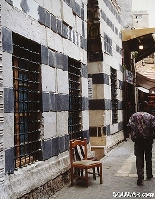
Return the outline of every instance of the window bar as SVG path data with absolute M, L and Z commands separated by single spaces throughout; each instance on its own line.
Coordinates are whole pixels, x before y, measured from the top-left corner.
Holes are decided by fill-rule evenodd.
M 112 111 L 112 122 L 113 124 L 117 122 L 118 118 L 117 108 L 118 104 L 118 101 L 116 97 L 117 97 L 117 74 L 115 69 L 111 68 L 111 95 Z
M 81 82 L 80 84 L 81 70 L 80 63 L 74 60 L 70 59 L 69 60 L 69 71 L 68 69 L 69 77 L 69 112 L 68 127 L 71 140 L 73 138 L 77 138 L 81 137 L 81 122 L 80 124 L 81 116 L 81 105 L 82 107 L 81 98 Z
M 41 113 L 40 106 L 41 108 L 41 103 L 40 86 L 39 88 L 40 80 L 39 82 L 40 74 L 40 45 L 33 42 L 17 35 L 13 34 L 13 67 L 14 81 L 15 111 L 15 167 L 21 167 L 31 163 L 37 161 L 39 157 L 38 153 L 40 150 L 40 132 L 39 130 Z

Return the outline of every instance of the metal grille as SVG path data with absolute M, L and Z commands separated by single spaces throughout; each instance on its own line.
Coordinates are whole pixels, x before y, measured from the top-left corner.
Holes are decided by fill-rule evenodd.
M 105 52 L 112 56 L 112 39 L 109 37 L 108 36 L 105 32 L 104 34 L 104 48 Z
M 41 149 L 40 138 L 41 111 L 41 89 L 40 66 L 40 57 L 41 51 L 40 45 L 27 39 L 16 34 L 13 34 L 13 64 L 14 98 L 14 131 L 15 153 L 15 167 L 21 167 L 34 162 L 38 160 Z
M 72 59 L 69 59 L 69 65 L 68 69 L 69 77 L 69 114 L 68 123 L 68 127 L 70 138 L 71 139 L 79 138 L 82 137 L 81 124 L 81 112 L 82 108 L 81 97 L 81 64 L 78 62 Z
M 113 124 L 117 122 L 118 120 L 118 113 L 117 111 L 118 107 L 117 92 L 117 71 L 115 69 L 111 68 L 111 93 L 112 109 L 112 122 Z

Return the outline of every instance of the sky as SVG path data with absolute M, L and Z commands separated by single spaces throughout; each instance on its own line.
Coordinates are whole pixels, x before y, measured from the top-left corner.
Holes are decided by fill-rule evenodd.
M 149 17 L 149 27 L 155 27 L 155 0 L 132 0 L 132 8 L 134 12 L 134 10 L 136 11 L 143 10 L 148 11 Z

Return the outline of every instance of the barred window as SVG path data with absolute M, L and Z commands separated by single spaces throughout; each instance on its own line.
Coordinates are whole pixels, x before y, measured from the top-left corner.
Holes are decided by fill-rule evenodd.
M 13 72 L 14 94 L 14 132 L 15 154 L 15 168 L 24 166 L 32 163 L 39 160 L 39 155 L 41 150 L 40 135 L 41 113 L 42 102 L 41 101 L 41 76 L 40 72 L 41 68 L 40 69 L 41 55 L 41 49 L 40 45 L 16 34 L 13 34 Z
M 82 109 L 81 96 L 81 66 L 80 62 L 78 62 L 72 59 L 69 59 L 68 73 L 69 77 L 69 112 L 68 125 L 68 129 L 70 137 L 70 139 L 74 139 L 82 137 L 82 133 L 81 128 L 82 128 L 81 123 L 81 113 Z
M 142 14 L 138 14 L 136 15 L 132 16 L 136 19 L 142 19 Z
M 109 38 L 107 34 L 104 33 L 104 51 L 110 55 L 112 56 L 112 39 Z
M 122 54 L 122 50 L 116 43 L 116 50 L 121 56 Z
M 112 124 L 117 123 L 118 119 L 118 109 L 117 111 L 118 107 L 117 92 L 117 71 L 115 69 L 111 68 L 111 98 L 112 104 L 111 102 L 112 106 Z

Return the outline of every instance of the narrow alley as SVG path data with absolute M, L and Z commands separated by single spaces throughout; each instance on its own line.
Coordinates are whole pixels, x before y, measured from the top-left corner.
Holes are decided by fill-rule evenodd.
M 134 198 L 136 197 L 141 198 L 155 198 L 155 179 L 150 180 L 146 180 L 146 174 L 144 177 L 144 186 L 137 186 L 136 182 L 137 180 L 135 161 L 134 150 L 134 144 L 131 140 L 127 140 L 127 142 L 122 142 L 115 148 L 108 153 L 107 156 L 102 159 L 103 167 L 103 184 L 99 184 L 99 177 L 96 181 L 90 178 L 89 183 L 89 187 L 87 188 L 81 184 L 76 184 L 72 187 L 69 185 L 58 192 L 53 196 L 49 199 L 68 199 L 66 198 L 73 199 L 111 199 L 116 197 L 127 198 L 127 197 Z M 155 177 L 155 144 L 154 142 L 153 153 L 153 173 Z

